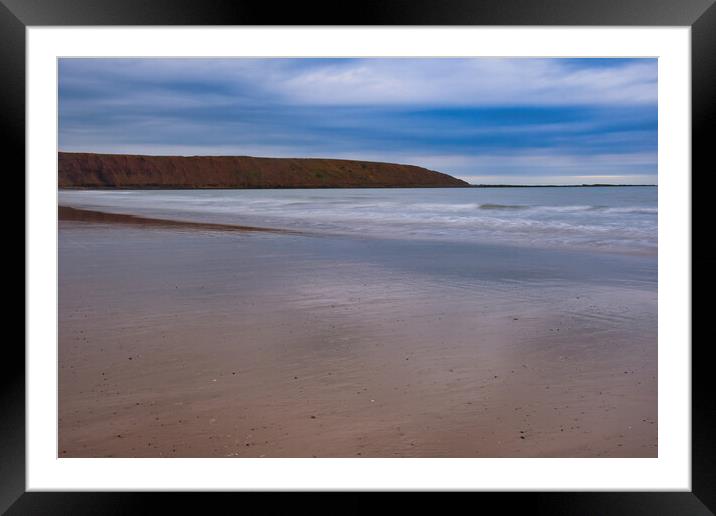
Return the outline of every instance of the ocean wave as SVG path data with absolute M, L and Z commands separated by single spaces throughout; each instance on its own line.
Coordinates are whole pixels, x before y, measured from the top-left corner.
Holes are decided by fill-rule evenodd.
M 515 205 L 497 204 L 493 204 L 487 203 L 489 204 L 485 204 L 479 205 L 479 208 L 485 210 L 518 210 L 529 209 L 531 206 L 523 205 Z
M 607 207 L 603 210 L 609 213 L 639 214 L 658 214 L 658 208 L 638 207 Z
M 510 210 L 530 210 L 546 212 L 556 212 L 560 213 L 579 212 L 615 213 L 624 214 L 658 214 L 658 208 L 640 207 L 612 207 L 600 205 L 566 205 L 562 206 L 544 205 L 513 205 L 491 204 L 484 204 L 479 207 L 483 209 Z
M 530 210 L 536 212 L 555 212 L 559 213 L 580 212 L 614 213 L 627 214 L 655 214 L 659 212 L 657 208 L 633 206 L 623 207 L 612 207 L 601 205 L 538 205 L 516 204 L 485 203 L 481 204 L 476 203 L 454 204 L 420 203 L 422 204 L 406 205 L 408 209 L 420 210 L 454 212 L 470 212 L 477 209 L 482 210 L 517 211 Z M 395 205 L 394 207 L 398 208 L 401 206 Z
M 501 241 L 518 244 L 571 246 L 637 248 L 655 249 L 657 236 L 656 200 L 651 197 L 640 198 L 631 193 L 628 199 L 605 195 L 597 195 L 591 190 L 542 195 L 543 191 L 502 193 L 455 190 L 428 194 L 422 191 L 395 190 L 389 192 L 352 194 L 348 195 L 341 191 L 327 191 L 318 195 L 295 191 L 270 192 L 266 191 L 98 192 L 60 192 L 61 203 L 80 208 L 124 212 L 135 215 L 185 219 L 201 222 L 226 223 L 292 229 L 310 229 L 319 231 L 379 237 L 400 238 L 412 237 L 462 241 Z

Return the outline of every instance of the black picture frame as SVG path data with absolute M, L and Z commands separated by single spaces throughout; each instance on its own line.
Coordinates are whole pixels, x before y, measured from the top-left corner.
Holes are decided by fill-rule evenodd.
M 698 274 L 698 282 L 692 282 L 692 328 L 699 329 L 707 318 L 706 305 L 695 302 L 699 296 L 706 297 L 716 286 L 716 246 L 709 236 L 708 181 L 715 168 L 709 131 L 716 125 L 716 7 L 713 0 L 382 0 L 306 4 L 302 2 L 276 4 L 251 0 L 0 0 L 0 94 L 2 137 L 0 141 L 12 161 L 6 172 L 19 175 L 25 164 L 25 29 L 32 26 L 135 25 L 453 25 L 691 26 L 692 49 L 692 164 L 691 179 L 698 179 L 698 188 L 692 188 L 692 275 Z M 708 356 L 711 339 L 696 340 L 694 332 L 692 342 L 672 343 L 692 347 L 692 492 L 479 493 L 480 502 L 498 503 L 502 512 L 527 507 L 532 512 L 548 514 L 713 514 L 716 510 L 716 429 L 714 425 L 716 383 Z M 25 492 L 25 353 L 19 342 L 8 338 L 3 349 L 0 401 L 0 510 L 12 514 L 44 514 L 56 512 L 71 514 L 142 513 L 150 510 L 149 502 L 159 502 L 164 510 L 207 512 L 217 497 L 223 502 L 237 494 L 202 494 L 118 493 L 51 493 Z M 305 504 L 305 497 L 291 502 Z M 696 234 L 708 236 L 697 241 Z

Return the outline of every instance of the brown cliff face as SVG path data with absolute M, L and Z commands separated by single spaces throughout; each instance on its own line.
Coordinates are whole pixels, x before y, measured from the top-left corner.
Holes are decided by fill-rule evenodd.
M 362 187 L 454 187 L 469 186 L 466 182 L 442 173 L 411 165 L 331 159 L 297 158 L 261 158 L 245 156 L 153 156 L 77 153 L 60 152 L 58 156 L 59 167 L 58 184 L 60 188 L 316 188 L 330 187 L 337 188 Z

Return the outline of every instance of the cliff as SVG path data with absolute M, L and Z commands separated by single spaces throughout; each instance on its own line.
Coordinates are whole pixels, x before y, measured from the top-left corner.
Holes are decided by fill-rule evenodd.
M 330 188 L 369 187 L 456 187 L 469 186 L 466 182 L 442 173 L 411 165 L 332 159 L 296 158 L 263 158 L 244 156 L 153 156 L 59 152 L 58 187 L 64 188 Z

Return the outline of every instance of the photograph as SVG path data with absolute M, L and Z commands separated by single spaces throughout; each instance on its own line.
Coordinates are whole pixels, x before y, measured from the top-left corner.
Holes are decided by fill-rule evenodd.
M 658 458 L 658 58 L 514 57 L 58 57 L 57 62 L 57 375 L 58 458 Z
M 700 332 L 716 274 L 708 201 L 716 84 L 716 0 L 576 0 L 564 3 L 480 0 L 272 6 L 251 0 L 219 1 L 0 0 L 1 121 L 10 175 L 24 178 L 24 346 L 7 345 L 2 388 L 3 425 L 0 452 L 0 514 L 144 514 L 156 500 L 178 513 L 205 511 L 251 493 L 346 493 L 353 501 L 373 492 L 469 493 L 511 512 L 592 515 L 714 514 L 714 373 Z

